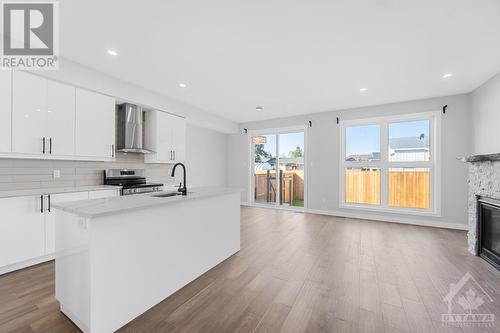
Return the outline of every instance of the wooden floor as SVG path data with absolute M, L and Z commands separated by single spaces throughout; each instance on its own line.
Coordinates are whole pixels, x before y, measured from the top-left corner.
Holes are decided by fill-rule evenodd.
M 121 329 L 120 332 L 439 332 L 500 332 L 500 273 L 480 259 L 466 253 L 466 232 L 298 213 L 268 209 L 244 207 L 241 211 L 241 252 L 219 265 Z M 0 277 L 0 332 L 78 332 L 77 328 L 60 312 L 54 296 L 54 263 L 47 263 Z M 467 328 L 443 327 L 440 318 L 448 310 L 442 299 L 448 292 L 450 283 L 455 283 L 468 271 L 494 300 L 481 306 L 482 313 L 494 313 L 497 318 L 496 327 L 479 329 L 474 327 Z

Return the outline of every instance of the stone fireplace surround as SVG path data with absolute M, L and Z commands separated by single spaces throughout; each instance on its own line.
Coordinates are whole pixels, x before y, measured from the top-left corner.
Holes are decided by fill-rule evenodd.
M 477 202 L 478 196 L 500 200 L 500 152 L 499 154 L 477 155 L 470 156 L 460 160 L 469 164 L 468 181 L 468 230 L 468 251 L 476 256 L 477 253 L 478 242 L 477 227 L 478 222 L 477 209 Z

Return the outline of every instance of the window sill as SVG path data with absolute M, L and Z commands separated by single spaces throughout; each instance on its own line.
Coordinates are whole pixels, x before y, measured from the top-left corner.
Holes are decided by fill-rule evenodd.
M 405 215 L 411 215 L 433 217 L 441 217 L 441 213 L 440 210 L 429 210 L 417 209 L 397 208 L 379 207 L 375 206 L 341 203 L 339 208 L 345 209 L 376 212 L 383 213 L 387 213 Z

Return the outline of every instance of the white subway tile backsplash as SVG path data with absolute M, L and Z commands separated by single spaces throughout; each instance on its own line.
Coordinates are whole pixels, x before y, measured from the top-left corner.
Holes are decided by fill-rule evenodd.
M 171 166 L 163 164 L 147 164 L 143 163 L 143 155 L 117 153 L 116 161 L 112 162 L 61 161 L 49 160 L 9 159 L 0 159 L 0 190 L 11 190 L 50 187 L 77 186 L 98 185 L 103 183 L 103 170 L 110 168 L 128 168 L 145 169 L 148 181 L 153 182 L 172 183 L 172 178 L 168 176 Z M 60 170 L 62 177 L 55 179 L 53 178 L 53 170 Z

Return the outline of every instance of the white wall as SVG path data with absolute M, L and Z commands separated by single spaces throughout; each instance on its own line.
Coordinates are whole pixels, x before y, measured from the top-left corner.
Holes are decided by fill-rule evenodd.
M 500 72 L 472 93 L 473 136 L 473 154 L 500 153 Z
M 249 165 L 249 151 L 247 147 L 248 142 L 247 135 L 241 134 L 228 134 L 227 147 L 227 186 L 244 189 L 241 194 L 241 199 L 243 203 L 248 202 L 248 185 L 249 177 L 248 179 Z
M 228 185 L 246 188 L 248 193 L 248 168 L 249 150 L 246 135 L 242 133 L 244 127 L 250 130 L 305 125 L 310 119 L 313 123 L 312 128 L 308 129 L 308 143 L 306 153 L 308 172 L 308 209 L 327 212 L 348 216 L 355 216 L 367 218 L 435 224 L 467 225 L 467 166 L 455 158 L 470 154 L 472 147 L 472 135 L 470 127 L 470 117 L 471 97 L 467 94 L 361 108 L 321 113 L 312 115 L 277 119 L 248 123 L 240 125 L 240 134 L 229 135 L 228 150 L 228 162 L 229 166 Z M 339 208 L 339 162 L 340 156 L 339 127 L 336 123 L 336 116 L 343 120 L 441 110 L 447 103 L 448 109 L 442 120 L 442 217 L 419 217 L 421 216 L 381 213 L 361 213 L 355 210 Z M 242 199 L 247 202 L 247 194 Z
M 187 183 L 193 187 L 216 186 L 226 186 L 227 154 L 227 135 L 207 129 L 201 128 L 196 126 L 188 125 L 186 134 L 187 138 L 187 161 L 186 165 L 188 178 Z
M 237 132 L 237 124 L 231 121 L 187 104 L 180 102 L 133 84 L 120 80 L 71 61 L 61 58 L 59 70 L 49 71 L 36 71 L 33 73 L 42 76 L 80 87 L 116 97 L 120 100 L 131 102 L 158 109 L 175 114 L 186 117 L 188 123 L 198 126 L 214 130 L 225 133 L 233 133 Z

